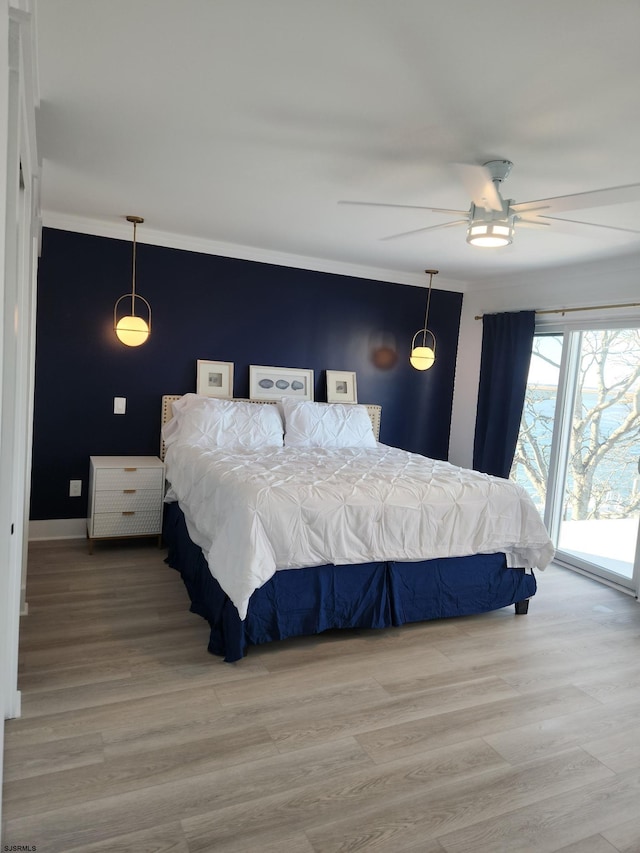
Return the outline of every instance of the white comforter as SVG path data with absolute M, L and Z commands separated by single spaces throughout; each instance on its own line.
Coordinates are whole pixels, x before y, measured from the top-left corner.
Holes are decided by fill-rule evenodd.
M 386 560 L 407 561 L 505 551 L 509 567 L 546 567 L 555 552 L 539 514 L 526 492 L 515 483 L 383 445 L 368 449 L 272 448 L 264 450 L 207 450 L 179 443 L 168 448 L 166 460 L 171 499 L 177 499 L 185 515 L 190 536 L 204 551 L 210 570 L 245 619 L 250 595 L 280 569 L 333 564 L 353 564 Z

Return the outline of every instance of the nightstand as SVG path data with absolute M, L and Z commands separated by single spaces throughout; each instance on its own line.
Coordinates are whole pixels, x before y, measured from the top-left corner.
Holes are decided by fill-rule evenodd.
M 90 555 L 92 551 L 94 540 L 133 537 L 158 536 L 160 545 L 161 540 L 164 488 L 164 463 L 156 456 L 90 456 L 87 532 Z

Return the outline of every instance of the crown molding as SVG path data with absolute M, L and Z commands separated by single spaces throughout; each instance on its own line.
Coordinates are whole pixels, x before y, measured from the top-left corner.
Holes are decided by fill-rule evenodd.
M 428 286 L 423 272 L 415 274 L 374 267 L 369 267 L 325 259 L 293 254 L 237 244 L 227 243 L 149 228 L 146 223 L 143 228 L 137 229 L 136 242 L 163 247 L 282 266 L 379 281 L 421 287 Z M 131 240 L 131 226 L 124 221 L 95 219 L 43 210 L 42 217 L 44 227 L 115 239 Z M 468 289 L 464 282 L 441 278 L 439 288 L 434 283 L 434 289 L 450 290 L 456 292 L 464 292 Z
M 585 282 L 600 281 L 605 289 L 613 281 L 628 279 L 637 288 L 638 274 L 640 270 L 640 251 L 633 249 L 627 252 L 605 258 L 600 258 L 568 264 L 551 265 L 539 268 L 501 275 L 479 280 L 473 283 L 473 291 L 521 288 L 531 290 L 552 283 L 554 287 L 563 287 L 573 285 L 584 286 Z

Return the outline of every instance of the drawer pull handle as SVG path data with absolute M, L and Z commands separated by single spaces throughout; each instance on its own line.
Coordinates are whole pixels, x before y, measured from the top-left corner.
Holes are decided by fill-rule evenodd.
M 122 515 L 127 516 L 131 516 L 135 515 L 135 512 L 133 511 L 124 511 L 123 510 Z
M 136 472 L 138 468 L 134 467 L 127 467 L 123 469 L 126 472 Z
M 123 492 L 123 494 L 132 494 L 136 493 L 136 489 L 124 489 Z

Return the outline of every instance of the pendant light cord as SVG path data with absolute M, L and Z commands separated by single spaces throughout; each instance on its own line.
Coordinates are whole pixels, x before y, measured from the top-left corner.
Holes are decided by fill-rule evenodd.
M 428 324 L 428 320 L 432 287 L 433 276 L 438 274 L 438 270 L 429 269 L 424 272 L 430 276 L 425 316 L 423 331 L 423 347 L 426 347 L 426 335 L 428 331 L 427 324 Z
M 430 278 L 426 308 L 424 324 L 423 331 L 423 347 L 427 346 L 426 345 L 426 338 L 428 318 L 430 305 L 431 292 L 432 286 L 433 272 L 430 272 Z
M 135 220 L 133 223 L 133 255 L 132 278 L 132 316 L 135 316 L 135 289 L 136 267 L 136 235 L 137 223 Z

